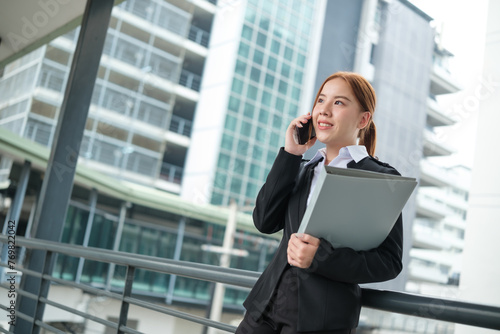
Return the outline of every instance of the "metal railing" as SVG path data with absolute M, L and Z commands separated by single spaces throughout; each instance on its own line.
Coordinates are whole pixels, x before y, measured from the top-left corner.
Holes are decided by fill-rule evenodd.
M 64 305 L 60 303 L 28 293 L 18 289 L 16 293 L 23 296 L 65 311 L 114 329 L 119 333 L 142 333 L 126 326 L 128 317 L 128 307 L 133 305 L 232 333 L 237 327 L 166 307 L 132 296 L 132 289 L 134 278 L 134 274 L 137 269 L 143 269 L 161 273 L 177 275 L 197 279 L 248 288 L 252 287 L 260 274 L 255 272 L 182 261 L 177 261 L 127 253 L 40 240 L 16 237 L 16 246 L 45 251 L 48 258 L 60 254 L 108 263 L 114 266 L 126 266 L 125 282 L 122 293 L 101 289 L 84 284 L 57 278 L 46 272 L 38 273 L 20 267 L 15 269 L 26 275 L 42 278 L 42 284 L 54 283 L 69 287 L 76 288 L 88 293 L 119 300 L 121 304 L 120 316 L 117 322 L 106 320 Z M 500 307 L 483 305 L 398 292 L 369 289 L 364 288 L 362 302 L 364 307 L 427 318 L 492 329 L 500 329 Z M 37 318 L 33 318 L 17 312 L 16 317 L 25 319 L 50 332 L 59 333 L 63 332 Z M 8 242 L 7 236 L 1 235 L 0 240 L 4 244 Z M 9 284 L 0 284 L 4 288 L 9 289 Z M 0 305 L 2 309 L 8 311 L 8 306 Z M 12 333 L 4 329 L 0 328 L 1 332 Z M 7 267 L 6 263 L 1 263 L 2 267 Z

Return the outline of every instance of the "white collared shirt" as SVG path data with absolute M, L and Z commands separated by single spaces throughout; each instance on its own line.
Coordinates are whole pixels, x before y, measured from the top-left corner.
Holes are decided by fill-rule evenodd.
M 329 163 L 328 166 L 344 168 L 347 168 L 347 164 L 353 160 L 357 163 L 368 156 L 369 156 L 366 149 L 365 145 L 352 145 L 341 148 L 338 156 Z M 321 170 L 324 166 L 324 163 L 319 162 L 314 168 L 314 175 L 311 184 L 310 191 L 308 196 L 307 205 L 309 204 L 310 199 L 311 195 L 315 188 L 318 176 Z M 320 148 L 317 152 L 313 158 L 305 164 L 305 166 L 316 163 L 318 160 L 322 159 L 326 160 L 326 148 Z

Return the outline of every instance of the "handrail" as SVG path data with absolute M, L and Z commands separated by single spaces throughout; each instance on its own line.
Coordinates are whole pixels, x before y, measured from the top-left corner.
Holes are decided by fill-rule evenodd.
M 35 239 L 28 239 L 18 236 L 15 244 L 19 246 L 94 260 L 122 265 L 132 268 L 139 268 L 162 273 L 178 275 L 198 279 L 250 288 L 252 287 L 260 274 L 255 272 L 231 268 L 222 268 L 217 266 L 183 261 L 177 261 L 115 251 L 53 242 Z M 422 296 L 409 293 L 363 288 L 362 304 L 365 307 L 431 319 L 451 322 L 479 327 L 500 330 L 500 307 L 432 297 Z M 155 310 L 181 317 L 186 317 L 193 321 L 228 331 L 234 331 L 235 327 L 221 323 L 217 323 L 207 319 L 199 319 L 195 316 L 157 306 Z M 123 299 L 128 303 L 152 309 L 147 302 L 128 296 Z M 68 285 L 81 288 L 86 285 L 68 281 Z M 57 281 L 51 275 L 43 275 L 43 279 Z M 0 243 L 7 243 L 7 236 L 1 235 Z M 64 283 L 63 280 L 57 279 L 59 284 Z M 18 271 L 24 272 L 23 268 Z

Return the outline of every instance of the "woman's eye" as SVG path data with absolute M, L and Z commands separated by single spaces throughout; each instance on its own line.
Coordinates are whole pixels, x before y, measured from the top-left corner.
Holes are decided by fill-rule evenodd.
M 322 103 L 324 100 L 321 98 L 319 98 L 318 101 L 318 103 Z
M 335 101 L 335 103 L 333 104 L 338 105 L 343 105 L 343 102 L 341 101 Z

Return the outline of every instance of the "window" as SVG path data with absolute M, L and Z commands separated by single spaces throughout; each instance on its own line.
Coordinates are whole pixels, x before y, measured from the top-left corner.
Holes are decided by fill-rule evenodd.
M 249 103 L 245 103 L 244 111 L 244 115 L 249 118 L 252 119 L 254 114 L 254 107 L 253 105 Z
M 250 137 L 251 132 L 252 128 L 252 126 L 249 122 L 243 121 L 242 120 L 241 127 L 241 134 L 245 136 Z
M 268 69 L 273 70 L 271 71 L 276 71 L 277 66 L 277 62 L 276 58 L 275 58 L 271 56 L 270 56 L 268 60 L 268 66 L 267 64 Z
M 233 136 L 226 134 L 224 134 L 222 140 L 221 147 L 227 150 L 232 150 L 232 147 L 234 139 Z
M 370 60 L 370 64 L 375 65 L 374 57 L 375 55 L 377 45 L 373 43 L 371 45 Z
M 238 54 L 242 56 L 243 57 L 247 58 L 249 54 L 250 47 L 246 44 L 242 42 L 241 42 L 239 47 Z
M 240 75 L 245 76 L 246 68 L 246 64 L 242 61 L 241 60 L 237 60 L 236 65 L 235 72 Z
M 266 44 L 267 36 L 262 33 L 259 32 L 257 36 L 257 45 L 261 46 L 261 47 L 265 48 Z
M 260 78 L 261 71 L 258 69 L 254 67 L 252 67 L 251 74 L 250 76 L 251 80 L 256 81 L 254 82 L 259 82 Z
M 232 87 L 232 91 L 236 93 L 241 94 L 243 89 L 243 82 L 240 80 L 234 77 Z
M 248 40 L 251 40 L 252 38 L 252 30 L 249 26 L 245 25 L 244 24 L 242 31 L 242 37 Z
M 226 117 L 225 125 L 225 129 L 233 131 L 237 130 L 236 129 L 236 119 L 234 116 L 228 115 Z

